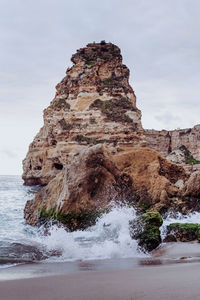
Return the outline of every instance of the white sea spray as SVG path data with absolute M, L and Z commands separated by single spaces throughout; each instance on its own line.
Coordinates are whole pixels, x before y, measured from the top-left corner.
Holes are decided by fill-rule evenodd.
M 121 207 L 115 207 L 110 212 L 103 215 L 98 219 L 95 225 L 83 231 L 67 232 L 63 227 L 59 228 L 55 225 L 51 227 L 49 235 L 45 236 L 42 241 L 49 251 L 56 250 L 61 251 L 62 255 L 59 257 L 50 257 L 48 261 L 59 260 L 65 261 L 82 260 L 104 259 L 113 258 L 143 257 L 146 255 L 138 249 L 137 241 L 131 238 L 130 233 L 129 222 L 135 218 L 136 214 L 134 209 L 126 206 Z
M 195 223 L 200 224 L 200 212 L 194 212 L 192 213 L 187 214 L 189 215 L 184 215 L 180 213 L 174 214 L 168 214 L 163 220 L 163 224 L 161 228 L 161 235 L 163 239 L 166 235 L 166 229 L 169 224 L 174 223 Z

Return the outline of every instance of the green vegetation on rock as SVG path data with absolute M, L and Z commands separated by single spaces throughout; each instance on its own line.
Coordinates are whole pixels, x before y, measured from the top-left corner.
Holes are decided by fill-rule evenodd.
M 90 109 L 94 108 L 98 108 L 105 116 L 106 114 L 107 119 L 113 121 L 125 123 L 133 123 L 133 121 L 126 113 L 127 110 L 136 111 L 136 109 L 130 101 L 125 97 L 121 97 L 117 98 L 114 98 L 110 100 L 104 101 L 100 100 L 102 99 L 97 99 L 90 105 Z
M 139 240 L 138 245 L 148 251 L 151 251 L 158 247 L 161 242 L 161 240 L 160 231 L 158 226 L 150 225 L 146 226 L 143 232 L 139 235 L 138 240 Z
M 75 142 L 76 141 L 80 143 L 80 144 L 83 143 L 90 144 L 91 142 L 91 138 L 86 137 L 86 136 L 81 135 L 77 135 L 72 138 Z
M 110 77 L 104 80 L 104 84 L 108 84 L 112 82 L 112 77 Z
M 139 204 L 138 209 L 142 212 L 146 212 L 146 210 L 150 208 L 150 204 L 145 202 L 143 202 Z
M 200 161 L 196 160 L 193 156 L 191 152 L 187 149 L 185 145 L 183 145 L 178 148 L 182 151 L 183 151 L 183 152 L 185 156 L 185 162 L 188 164 L 192 164 L 190 163 L 196 164 L 200 164 Z
M 39 216 L 39 220 L 38 223 L 40 224 L 45 223 L 45 222 L 50 220 L 64 224 L 70 231 L 81 230 L 83 230 L 95 224 L 97 219 L 98 218 L 108 210 L 87 211 L 73 212 L 72 212 L 65 214 L 60 212 L 56 212 L 56 211 L 52 209 L 48 211 L 44 211 L 40 209 L 38 212 Z
M 113 143 L 116 144 L 117 142 L 117 140 L 114 140 L 110 139 L 112 140 L 103 139 L 99 140 L 91 138 L 81 135 L 77 135 L 72 138 L 72 140 L 73 140 L 79 143 L 80 144 L 91 144 L 95 145 L 105 143 L 109 143 L 109 144 Z
M 54 107 L 56 110 L 61 110 L 63 108 L 67 110 L 71 109 L 70 108 L 70 104 L 68 103 L 63 99 L 59 99 L 55 102 Z
M 138 240 L 138 245 L 143 249 L 146 251 L 151 251 L 156 248 L 158 247 L 161 242 L 161 238 L 160 231 L 159 229 L 163 222 L 161 215 L 156 211 L 150 211 L 152 212 L 147 212 L 143 214 L 135 221 L 131 224 L 132 230 L 131 234 L 133 238 Z
M 69 131 L 73 128 L 73 124 L 68 123 L 64 120 L 66 119 L 61 119 L 59 122 L 59 123 L 61 126 L 63 130 L 68 130 Z
M 162 226 L 163 222 L 162 218 L 159 212 L 155 211 L 149 211 L 151 212 L 147 212 L 141 215 L 141 218 L 143 222 L 145 222 L 146 225 L 154 225 L 159 227 Z
M 200 224 L 192 223 L 171 223 L 171 224 L 167 226 L 167 235 L 165 239 L 166 242 L 175 241 L 180 241 L 184 242 L 197 240 L 200 241 Z
M 96 61 L 88 61 L 85 63 L 89 66 L 93 65 L 95 62 Z

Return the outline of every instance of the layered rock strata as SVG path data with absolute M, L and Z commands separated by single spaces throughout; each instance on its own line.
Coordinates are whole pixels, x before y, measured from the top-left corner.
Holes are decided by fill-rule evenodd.
M 25 219 L 28 224 L 35 225 L 50 219 L 64 223 L 70 230 L 83 229 L 93 224 L 97 217 L 117 203 L 126 203 L 133 206 L 142 212 L 151 208 L 163 213 L 170 210 L 175 210 L 185 212 L 200 209 L 199 172 L 190 174 L 181 166 L 170 162 L 154 150 L 146 147 L 146 139 L 153 149 L 160 140 L 160 145 L 158 151 L 165 155 L 173 149 L 172 142 L 163 142 L 170 134 L 165 132 L 153 140 L 153 134 L 146 134 L 146 138 L 141 124 L 141 113 L 136 106 L 136 97 L 129 83 L 129 69 L 122 64 L 122 58 L 118 47 L 110 43 L 101 42 L 90 44 L 79 50 L 72 57 L 73 66 L 66 71 L 66 76 L 56 87 L 57 91 L 55 97 L 48 108 L 44 112 L 44 125 L 31 144 L 23 165 L 24 170 L 23 177 L 25 184 L 36 184 L 45 185 L 33 200 L 27 202 L 25 209 Z M 190 133 L 185 133 L 179 136 L 185 136 Z
M 25 184 L 30 185 L 38 184 L 43 185 L 47 184 L 51 180 L 83 150 L 93 145 L 100 144 L 107 144 L 113 153 L 124 150 L 124 148 L 131 147 L 136 144 L 142 144 L 144 139 L 141 121 L 141 113 L 136 106 L 136 97 L 129 83 L 129 69 L 122 62 L 122 57 L 118 47 L 110 43 L 101 42 L 97 43 L 88 44 L 86 48 L 79 49 L 72 57 L 73 66 L 67 70 L 66 75 L 62 81 L 56 87 L 57 91 L 55 97 L 48 108 L 44 112 L 44 125 L 34 139 L 30 146 L 26 157 L 23 163 L 23 177 Z
M 145 130 L 145 133 L 147 141 L 149 147 L 157 151 L 162 155 L 166 157 L 167 156 L 172 152 L 178 150 L 181 146 L 185 146 L 191 153 L 196 160 L 200 160 L 200 125 L 197 125 L 192 128 L 172 130 L 173 131 L 160 130 L 162 131 L 150 130 Z
M 154 209 L 163 213 L 170 210 L 176 210 L 184 212 L 195 209 L 198 204 L 198 198 L 197 191 L 193 196 L 194 202 L 188 201 L 189 191 L 190 184 L 196 185 L 199 179 L 197 177 L 191 178 L 181 166 L 171 163 L 159 155 L 156 151 L 144 147 L 140 148 L 136 147 L 115 155 L 111 153 L 109 147 L 105 145 L 95 145 L 81 152 L 66 169 L 62 170 L 46 187 L 43 187 L 34 200 L 28 201 L 25 208 L 25 218 L 28 224 L 33 225 L 39 224 L 42 220 L 51 219 L 59 221 L 65 224 L 71 230 L 87 228 L 103 212 L 110 209 L 113 205 L 125 203 L 133 206 L 142 212 L 148 209 Z
M 35 225 L 43 218 L 47 217 L 51 217 L 67 225 L 70 230 L 81 229 L 85 228 L 90 225 L 92 220 L 103 212 L 111 207 L 113 203 L 120 202 L 124 200 L 134 202 L 134 196 L 131 176 L 119 171 L 112 159 L 112 156 L 106 148 L 102 145 L 95 145 L 82 151 L 79 156 L 75 157 L 72 163 L 64 170 L 59 174 L 45 187 L 38 193 L 35 199 L 27 202 L 25 209 L 25 218 L 28 224 Z M 77 218 L 83 221 L 77 223 Z

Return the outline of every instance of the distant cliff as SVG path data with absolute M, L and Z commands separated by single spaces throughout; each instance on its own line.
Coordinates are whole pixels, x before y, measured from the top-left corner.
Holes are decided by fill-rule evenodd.
M 200 160 L 200 125 L 197 125 L 192 128 L 182 129 L 178 129 L 169 131 L 165 130 L 158 131 L 154 130 L 145 130 L 145 133 L 147 141 L 149 147 L 156 150 L 157 151 L 162 155 L 166 157 L 167 156 L 173 151 L 178 149 L 183 145 L 190 151 L 196 160 Z

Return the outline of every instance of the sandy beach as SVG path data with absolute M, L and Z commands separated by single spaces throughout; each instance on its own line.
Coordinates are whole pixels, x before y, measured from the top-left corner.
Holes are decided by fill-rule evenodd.
M 179 264 L 160 266 L 137 267 L 131 270 L 116 270 L 92 271 L 78 272 L 70 274 L 28 279 L 14 280 L 4 281 L 0 282 L 0 300 L 48 300 L 111 300 L 169 300 L 173 299 L 180 300 L 188 299 L 199 300 L 200 294 L 200 287 L 199 283 L 200 273 L 200 263 L 189 263 L 187 264 Z

